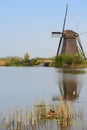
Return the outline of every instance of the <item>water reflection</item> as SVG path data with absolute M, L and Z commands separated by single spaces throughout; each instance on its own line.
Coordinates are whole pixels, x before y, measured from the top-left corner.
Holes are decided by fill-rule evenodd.
M 73 75 L 81 74 L 85 74 L 86 72 L 86 70 L 84 69 L 60 69 L 59 68 L 58 73 L 69 74 L 75 74 Z
M 72 100 L 76 99 L 79 95 L 80 89 L 78 85 L 77 77 L 75 74 L 75 76 L 73 75 L 69 76 L 71 75 L 67 75 L 63 74 L 62 81 L 59 82 L 59 86 L 60 92 L 64 99 L 71 100 Z
M 57 72 L 60 73 L 60 75 L 58 79 L 58 83 L 59 89 L 61 94 L 61 96 L 57 96 L 59 95 L 52 96 L 54 97 L 51 99 L 56 100 L 60 100 L 61 97 L 62 96 L 63 99 L 66 100 L 76 100 L 79 96 L 81 88 L 81 83 L 79 79 L 78 78 L 78 74 L 82 74 L 85 73 L 85 70 L 70 69 L 62 69 Z

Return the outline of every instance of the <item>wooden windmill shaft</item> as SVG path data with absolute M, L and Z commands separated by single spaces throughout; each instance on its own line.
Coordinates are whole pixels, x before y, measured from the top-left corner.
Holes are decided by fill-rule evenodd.
M 75 32 L 71 30 L 65 30 L 63 33 L 63 41 L 62 45 L 61 54 L 66 54 L 64 53 L 71 54 L 79 53 L 79 51 L 77 43 L 77 38 L 78 34 Z

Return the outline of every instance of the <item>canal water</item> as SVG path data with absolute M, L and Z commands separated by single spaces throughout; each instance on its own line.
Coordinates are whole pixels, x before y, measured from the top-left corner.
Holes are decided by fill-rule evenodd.
M 34 103 L 38 101 L 45 100 L 46 103 L 49 104 L 49 102 L 54 102 L 52 103 L 56 104 L 59 102 L 61 95 L 64 101 L 66 101 L 67 100 L 71 102 L 73 109 L 74 110 L 78 113 L 80 113 L 80 114 L 76 115 L 75 114 L 75 119 L 71 124 L 71 126 L 66 130 L 72 130 L 76 129 L 81 130 L 86 130 L 87 128 L 87 82 L 87 69 L 60 69 L 48 67 L 0 67 L 0 113 L 2 116 L 2 113 L 7 113 L 17 107 L 27 107 L 31 108 Z M 42 127 L 38 129 L 41 130 L 45 130 L 46 128 L 49 130 L 53 130 L 55 122 L 54 124 L 53 122 L 46 126 L 45 125 Z M 57 126 L 59 125 L 55 125 L 55 130 L 63 130 Z M 82 112 L 82 116 L 80 116 L 81 113 Z M 77 117 L 78 115 L 78 119 Z

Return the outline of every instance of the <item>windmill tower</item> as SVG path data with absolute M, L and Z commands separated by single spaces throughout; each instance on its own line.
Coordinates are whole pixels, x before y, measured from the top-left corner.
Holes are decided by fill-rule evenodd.
M 59 37 L 60 35 L 59 43 L 56 56 L 60 54 L 66 54 L 64 53 L 69 54 L 77 54 L 81 53 L 83 55 L 84 59 L 86 59 L 85 54 L 83 50 L 83 47 L 82 47 L 80 39 L 79 34 L 71 30 L 65 30 L 65 26 L 67 14 L 68 9 L 68 5 L 67 3 L 66 10 L 64 20 L 62 31 L 63 32 L 52 32 L 52 35 L 55 36 L 55 35 Z

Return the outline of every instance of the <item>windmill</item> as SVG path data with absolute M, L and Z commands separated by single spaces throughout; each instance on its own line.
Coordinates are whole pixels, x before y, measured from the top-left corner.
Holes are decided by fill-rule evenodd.
M 56 56 L 58 56 L 60 54 L 66 54 L 64 53 L 71 54 L 77 54 L 81 53 L 83 55 L 84 59 L 86 59 L 85 54 L 83 48 L 81 44 L 81 40 L 80 39 L 79 34 L 71 30 L 65 30 L 66 19 L 67 15 L 68 8 L 68 4 L 67 3 L 66 10 L 64 20 L 62 31 L 63 32 L 52 32 L 52 36 L 56 36 L 55 35 L 59 37 L 60 35 L 59 43 Z

